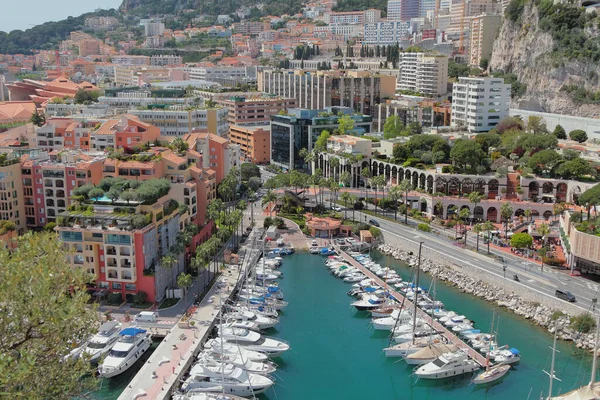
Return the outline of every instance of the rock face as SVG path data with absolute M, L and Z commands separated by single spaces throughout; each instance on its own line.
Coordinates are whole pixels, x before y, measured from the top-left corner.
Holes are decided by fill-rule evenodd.
M 529 302 L 525 301 L 515 293 L 472 277 L 460 273 L 449 267 L 431 261 L 421 257 L 421 270 L 457 288 L 463 292 L 471 294 L 504 307 L 553 333 L 557 326 L 562 326 L 558 337 L 564 340 L 574 341 L 579 348 L 594 350 L 594 333 L 583 334 L 575 331 L 569 327 L 570 323 L 570 317 L 561 313 L 559 317 L 553 319 L 554 309 L 536 302 Z M 402 261 L 412 267 L 417 265 L 418 259 L 413 253 L 399 250 L 395 247 L 388 244 L 382 244 L 377 249 L 384 254 L 391 255 L 394 259 Z
M 527 84 L 527 90 L 524 96 L 512 100 L 511 107 L 537 111 L 591 117 L 600 117 L 600 111 L 598 105 L 592 104 L 578 104 L 567 93 L 559 91 L 563 85 L 576 85 L 592 91 L 598 91 L 598 64 L 591 61 L 585 61 L 562 59 L 553 59 L 551 54 L 554 45 L 554 41 L 549 33 L 541 30 L 538 25 L 539 19 L 535 2 L 526 2 L 521 19 L 526 22 L 519 25 L 504 17 L 498 36 L 494 43 L 493 52 L 490 62 L 491 71 L 498 70 L 517 75 L 519 82 Z M 597 32 L 587 32 L 593 35 L 597 36 Z

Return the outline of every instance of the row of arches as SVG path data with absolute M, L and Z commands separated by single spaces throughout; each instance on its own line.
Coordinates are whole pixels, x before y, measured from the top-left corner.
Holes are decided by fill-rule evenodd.
M 434 215 L 440 218 L 450 219 L 464 209 L 469 210 L 469 216 L 476 221 L 486 221 L 499 222 L 499 210 L 493 206 L 485 208 L 481 206 L 475 206 L 471 212 L 471 207 L 464 205 L 460 207 L 460 208 L 453 204 L 445 206 L 440 203 L 433 206 L 433 212 Z M 519 208 L 514 211 L 513 217 L 518 217 L 525 216 L 526 213 L 524 209 Z M 548 210 L 541 213 L 545 220 L 549 220 L 553 215 L 552 211 Z M 531 217 L 536 218 L 540 217 L 539 211 L 531 208 Z

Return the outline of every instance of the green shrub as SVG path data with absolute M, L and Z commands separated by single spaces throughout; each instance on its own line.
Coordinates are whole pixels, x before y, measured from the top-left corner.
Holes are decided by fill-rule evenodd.
M 382 233 L 380 229 L 376 227 L 371 227 L 370 226 L 369 231 L 375 240 L 381 237 L 382 235 Z
M 142 304 L 147 302 L 148 295 L 146 292 L 142 291 L 139 292 L 133 296 L 133 303 L 136 304 Z
M 431 232 L 432 230 L 432 229 L 428 224 L 424 223 L 420 223 L 419 225 L 418 223 L 417 229 L 424 232 Z
M 553 312 L 551 316 L 551 320 L 554 321 L 561 317 L 565 315 L 562 311 L 557 310 Z
M 106 302 L 109 305 L 119 305 L 123 302 L 122 297 L 123 296 L 119 293 L 110 293 L 107 295 Z
M 577 331 L 583 333 L 589 333 L 595 326 L 595 320 L 590 313 L 583 313 L 575 317 L 571 317 L 570 322 L 572 327 Z

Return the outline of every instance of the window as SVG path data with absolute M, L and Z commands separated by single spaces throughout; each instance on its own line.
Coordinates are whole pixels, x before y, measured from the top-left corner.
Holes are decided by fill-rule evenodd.
M 98 288 L 104 289 L 108 289 L 109 287 L 109 283 L 107 282 L 100 281 L 96 284 L 98 284 Z
M 137 285 L 128 283 L 126 284 L 125 285 L 125 289 L 128 291 L 136 291 L 136 286 Z
M 116 290 L 120 290 L 122 289 L 122 285 L 121 283 L 113 282 L 112 284 L 112 288 Z

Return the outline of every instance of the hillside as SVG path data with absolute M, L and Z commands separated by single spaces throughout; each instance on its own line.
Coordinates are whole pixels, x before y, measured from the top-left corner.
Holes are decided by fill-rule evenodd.
M 507 8 L 504 20 L 494 45 L 490 66 L 492 70 L 515 74 L 519 82 L 527 87 L 523 95 L 513 99 L 512 107 L 532 110 L 592 117 L 600 116 L 600 93 L 599 80 L 600 42 L 598 25 L 600 21 L 596 13 L 586 13 L 584 9 L 566 4 L 554 4 L 552 0 L 513 0 Z

